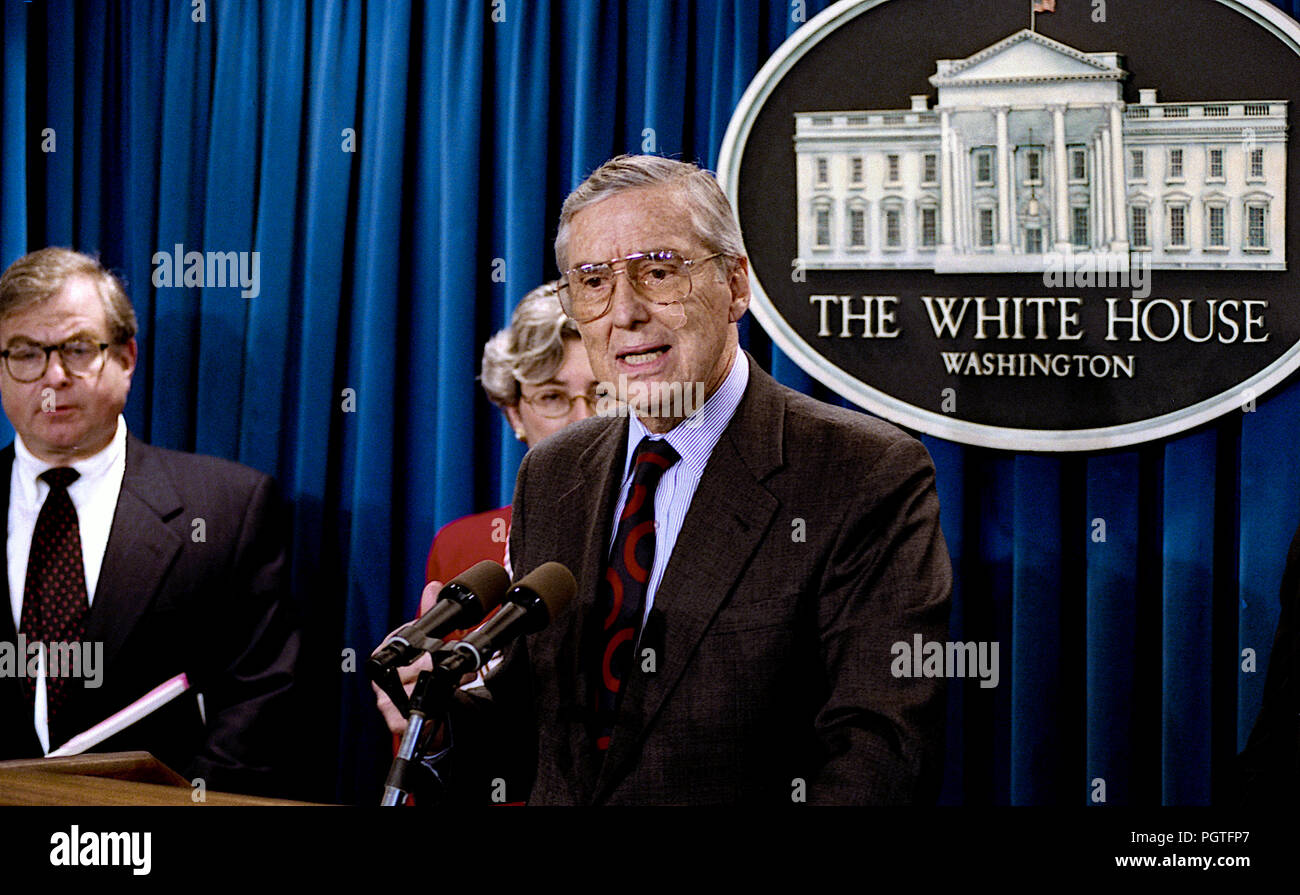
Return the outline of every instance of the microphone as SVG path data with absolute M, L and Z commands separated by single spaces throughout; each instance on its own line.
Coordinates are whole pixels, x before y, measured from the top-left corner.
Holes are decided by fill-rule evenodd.
M 445 710 L 456 684 L 464 674 L 476 671 L 501 647 L 516 637 L 540 630 L 571 601 L 576 592 L 576 582 L 568 569 L 557 562 L 549 562 L 539 567 L 510 588 L 506 595 L 509 601 L 489 620 L 449 647 L 444 646 L 433 655 L 433 670 L 421 672 L 411 700 L 406 733 L 391 767 L 381 804 L 387 806 L 399 805 L 410 787 L 406 779 L 427 719 L 439 717 Z M 431 707 L 425 705 L 427 699 L 433 699 Z M 500 587 L 504 593 L 509 581 Z M 389 669 L 388 676 L 396 675 Z
M 475 672 L 484 665 L 491 656 L 515 638 L 541 630 L 572 601 L 577 589 L 576 581 L 570 571 L 559 562 L 548 562 L 534 570 L 509 589 L 506 595 L 507 603 L 492 618 L 457 642 L 441 649 L 434 657 L 435 665 L 455 675 Z
M 491 560 L 483 560 L 454 578 L 444 586 L 435 605 L 416 621 L 404 626 L 390 636 L 381 649 L 376 652 L 367 663 L 369 676 L 377 681 L 387 670 L 410 664 L 423 652 L 431 652 L 442 646 L 441 637 L 459 628 L 469 628 L 479 623 L 485 615 L 499 604 L 510 585 L 509 577 L 501 565 Z

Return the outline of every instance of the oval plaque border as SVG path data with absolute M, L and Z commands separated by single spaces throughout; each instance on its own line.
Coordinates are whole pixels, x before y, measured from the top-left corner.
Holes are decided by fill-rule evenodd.
M 1074 430 L 1009 428 L 971 422 L 916 407 L 858 380 L 815 350 L 778 312 L 750 265 L 751 313 L 780 349 L 803 370 L 828 387 L 871 412 L 900 425 L 947 440 L 974 446 L 1017 451 L 1061 452 L 1094 451 L 1124 447 L 1173 436 L 1210 421 L 1244 404 L 1247 398 L 1259 399 L 1300 367 L 1300 339 L 1284 355 L 1233 388 L 1176 411 L 1121 425 Z M 719 153 L 717 179 L 734 207 L 738 208 L 739 169 L 754 121 L 773 90 L 795 64 L 823 39 L 848 21 L 893 0 L 841 0 L 806 23 L 780 46 L 746 88 L 727 127 Z M 1300 25 L 1265 0 L 1208 0 L 1240 13 L 1271 34 L 1300 58 Z

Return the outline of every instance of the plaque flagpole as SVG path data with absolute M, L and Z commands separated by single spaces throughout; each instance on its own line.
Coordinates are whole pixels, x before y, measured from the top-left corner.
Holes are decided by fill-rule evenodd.
M 1031 32 L 1036 32 L 1036 16 L 1038 12 L 1055 12 L 1055 0 L 1030 0 L 1031 12 Z

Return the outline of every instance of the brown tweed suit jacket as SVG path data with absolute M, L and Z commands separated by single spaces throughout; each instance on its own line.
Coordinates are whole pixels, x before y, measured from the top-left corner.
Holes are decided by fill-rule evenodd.
M 584 655 L 624 460 L 627 419 L 594 418 L 568 427 L 527 454 L 517 478 L 510 548 L 517 577 L 552 559 L 566 564 L 579 580 L 578 594 L 568 612 L 512 650 L 491 683 L 496 708 L 513 713 L 519 725 L 505 747 L 522 761 L 532 804 L 747 803 L 901 803 L 932 800 L 937 792 L 944 723 L 942 679 L 891 676 L 894 642 L 946 639 L 951 579 L 930 458 L 920 442 L 876 418 L 823 404 L 777 384 L 750 359 L 750 381 L 736 413 L 710 457 L 643 629 L 638 660 L 653 650 L 653 674 L 635 662 L 608 754 L 597 763 L 586 726 L 590 690 Z

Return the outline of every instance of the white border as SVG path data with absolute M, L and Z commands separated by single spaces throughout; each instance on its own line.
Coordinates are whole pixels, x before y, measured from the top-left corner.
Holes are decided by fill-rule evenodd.
M 1265 369 L 1229 390 L 1185 408 L 1138 422 L 1090 429 L 1060 430 L 1004 428 L 964 421 L 913 406 L 855 379 L 812 348 L 775 310 L 751 265 L 751 312 L 779 348 L 815 379 L 870 411 L 906 427 L 952 441 L 977 446 L 1018 451 L 1090 451 L 1127 446 L 1174 435 L 1211 420 L 1245 403 L 1247 398 L 1259 398 L 1300 366 L 1300 340 Z M 841 0 L 802 26 L 783 43 L 750 83 L 732 115 L 719 152 L 718 179 L 734 208 L 738 208 L 738 174 L 743 153 L 756 116 L 785 74 L 815 45 L 846 22 L 890 0 Z M 1266 0 L 1214 0 L 1251 19 L 1300 56 L 1300 25 Z

